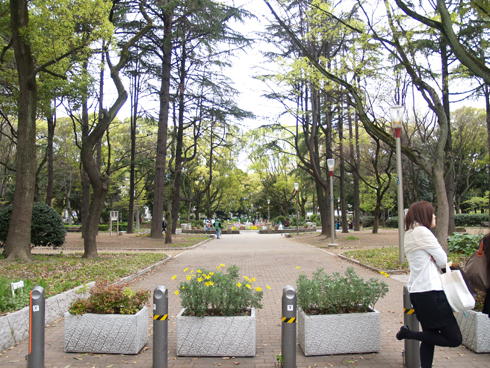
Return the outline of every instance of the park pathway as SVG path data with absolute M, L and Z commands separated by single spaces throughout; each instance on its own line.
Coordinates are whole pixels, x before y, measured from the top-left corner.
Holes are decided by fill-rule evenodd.
M 390 290 L 387 296 L 379 301 L 375 308 L 381 312 L 382 328 L 382 351 L 375 354 L 354 354 L 333 356 L 305 357 L 298 345 L 297 350 L 297 367 L 368 367 L 373 368 L 402 367 L 402 356 L 403 342 L 397 341 L 395 335 L 403 321 L 402 304 L 403 280 L 396 277 L 386 277 L 338 258 L 330 252 L 311 246 L 297 243 L 280 235 L 272 234 L 260 235 L 256 232 L 244 231 L 239 235 L 225 235 L 220 239 L 214 239 L 194 249 L 186 251 L 148 274 L 132 282 L 132 288 L 154 290 L 157 285 L 165 285 L 169 290 L 169 356 L 168 367 L 176 368 L 187 367 L 199 367 L 203 368 L 222 367 L 272 368 L 281 349 L 281 301 L 283 286 L 294 285 L 299 273 L 310 275 L 318 268 L 324 268 L 328 273 L 337 272 L 344 273 L 347 267 L 354 267 L 357 273 L 363 277 L 384 279 L 388 283 Z M 185 280 L 185 268 L 196 270 L 201 267 L 211 270 L 220 264 L 240 266 L 240 275 L 256 278 L 255 286 L 260 286 L 264 290 L 263 309 L 257 310 L 257 325 L 256 358 L 189 358 L 176 356 L 176 322 L 175 317 L 181 309 L 179 297 L 174 294 L 180 282 Z M 128 367 L 149 368 L 152 364 L 152 335 L 143 351 L 135 356 L 64 353 L 63 348 L 63 320 L 46 329 L 46 367 L 60 368 L 77 367 Z M 457 348 L 436 348 L 434 363 L 434 367 L 490 367 L 490 356 L 486 354 L 476 354 L 461 346 Z M 27 341 L 4 353 L 0 358 L 0 367 L 25 367 L 24 355 L 27 354 Z M 171 280 L 173 275 L 177 275 L 177 279 Z M 267 290 L 266 284 L 272 288 Z M 150 333 L 152 324 L 150 320 Z

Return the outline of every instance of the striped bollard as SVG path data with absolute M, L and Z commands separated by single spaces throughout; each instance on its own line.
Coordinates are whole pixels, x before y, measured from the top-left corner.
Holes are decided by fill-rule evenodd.
M 281 354 L 284 361 L 282 367 L 285 368 L 296 368 L 296 328 L 297 310 L 296 291 L 293 286 L 289 285 L 283 288 L 282 306 Z
M 418 340 L 404 339 L 405 351 L 404 350 L 405 358 L 405 366 L 408 368 L 420 368 L 420 353 L 419 349 L 420 343 Z M 411 331 L 419 331 L 419 323 L 416 317 L 415 312 L 413 308 L 410 300 L 410 296 L 407 284 L 404 287 L 403 301 L 404 305 L 404 324 L 408 326 Z
M 167 368 L 168 362 L 168 291 L 166 287 L 160 285 L 155 288 L 153 298 L 153 363 L 152 368 Z

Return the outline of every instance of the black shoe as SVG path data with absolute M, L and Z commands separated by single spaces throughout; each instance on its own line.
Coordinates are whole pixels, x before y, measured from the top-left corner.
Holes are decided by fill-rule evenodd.
M 398 333 L 397 332 L 396 337 L 399 341 L 400 340 L 404 339 L 406 334 L 410 331 L 409 327 L 407 325 L 403 325 L 400 329 Z

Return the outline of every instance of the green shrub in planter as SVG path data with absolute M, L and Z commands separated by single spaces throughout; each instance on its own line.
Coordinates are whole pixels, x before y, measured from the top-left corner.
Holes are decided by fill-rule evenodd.
M 326 274 L 322 269 L 318 269 L 309 280 L 306 275 L 301 274 L 297 281 L 297 305 L 308 315 L 324 314 L 357 313 L 368 312 L 376 303 L 379 299 L 385 296 L 388 291 L 388 285 L 383 281 L 373 278 L 365 280 L 357 275 L 352 267 L 349 267 L 345 273 L 345 277 L 336 272 L 331 275 Z
M 448 243 L 448 248 L 449 252 L 460 253 L 468 257 L 477 251 L 479 246 L 479 243 L 483 237 L 480 235 L 461 234 L 455 233 L 450 236 Z
M 72 303 L 69 308 L 69 313 L 77 315 L 81 315 L 85 313 L 104 314 L 135 314 L 146 305 L 151 294 L 151 291 L 133 291 L 128 284 L 117 284 L 109 285 L 107 280 L 96 282 L 94 287 L 90 290 L 90 295 L 88 299 L 79 299 Z
M 42 203 L 36 202 L 33 206 L 31 229 L 31 243 L 35 246 L 50 246 L 57 247 L 63 245 L 65 241 L 66 230 L 61 217 L 52 207 Z M 0 242 L 5 242 L 7 237 L 8 230 L 12 212 L 12 205 L 8 206 L 0 212 Z

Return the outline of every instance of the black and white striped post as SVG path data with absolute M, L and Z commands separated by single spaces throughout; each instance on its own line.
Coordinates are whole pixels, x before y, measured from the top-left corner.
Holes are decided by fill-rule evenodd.
M 404 339 L 404 344 L 405 348 L 404 355 L 405 366 L 408 368 L 420 368 L 420 353 L 419 349 L 420 343 L 418 340 Z M 404 307 L 404 324 L 408 326 L 411 331 L 419 331 L 419 323 L 416 317 L 415 312 L 413 308 L 410 300 L 410 296 L 407 284 L 404 287 L 403 299 Z
M 281 354 L 284 360 L 282 367 L 285 368 L 296 368 L 296 330 L 297 308 L 296 291 L 293 286 L 289 285 L 283 288 L 282 305 L 282 314 L 281 347 Z
M 27 368 L 44 368 L 45 354 L 45 290 L 40 286 L 36 286 L 30 291 L 29 322 L 29 348 L 27 358 Z
M 168 364 L 168 291 L 166 287 L 160 285 L 155 288 L 153 298 L 153 363 L 152 368 L 167 368 Z

